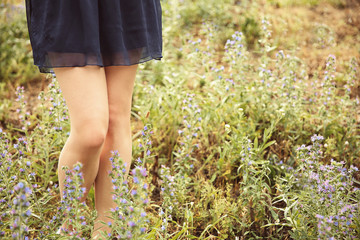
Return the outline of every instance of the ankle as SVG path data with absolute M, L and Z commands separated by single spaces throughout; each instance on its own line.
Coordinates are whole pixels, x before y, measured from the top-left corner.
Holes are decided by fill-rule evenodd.
M 57 232 L 57 234 L 62 235 L 60 236 L 65 236 L 65 234 L 67 234 L 73 231 L 73 226 L 71 225 L 69 225 L 65 223 L 63 223 L 59 228 Z
M 94 226 L 94 230 L 93 235 L 92 235 L 94 239 L 101 239 L 105 238 L 103 236 L 104 234 L 107 235 L 111 233 L 112 232 L 112 228 L 111 227 L 105 219 L 101 218 L 98 217 L 95 221 Z

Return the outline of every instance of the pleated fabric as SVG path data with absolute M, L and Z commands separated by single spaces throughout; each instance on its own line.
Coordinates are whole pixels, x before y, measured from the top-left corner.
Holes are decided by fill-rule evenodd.
M 92 65 L 104 66 L 131 65 L 140 63 L 154 59 L 160 60 L 162 56 L 162 13 L 160 0 L 26 0 L 27 20 L 30 39 L 33 52 L 34 64 L 39 67 L 40 72 L 51 73 L 54 67 L 70 67 Z

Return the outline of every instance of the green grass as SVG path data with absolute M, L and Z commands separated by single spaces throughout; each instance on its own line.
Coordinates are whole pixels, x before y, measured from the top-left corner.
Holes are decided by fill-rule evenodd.
M 133 134 L 133 169 L 147 168 L 148 175 L 141 184 L 147 183 L 141 194 L 149 197 L 150 204 L 141 206 L 141 200 L 128 191 L 140 187 L 131 177 L 128 185 L 118 185 L 127 201 L 118 201 L 122 211 L 128 216 L 125 220 L 117 218 L 113 230 L 122 235 L 121 227 L 131 221 L 141 221 L 132 230 L 137 239 L 329 239 L 347 239 L 360 233 L 358 174 L 360 151 L 358 110 L 360 102 L 357 91 L 359 74 L 358 68 L 359 60 L 355 56 L 344 62 L 341 52 L 327 55 L 312 68 L 292 49 L 284 47 L 288 41 L 299 42 L 281 35 L 281 26 L 275 25 L 280 15 L 273 16 L 271 5 L 264 6 L 258 1 L 226 1 L 219 7 L 215 1 L 162 0 L 164 27 L 164 57 L 162 61 L 151 61 L 140 65 L 134 90 L 132 112 Z M 89 206 L 72 216 L 73 209 L 61 210 L 56 169 L 59 154 L 70 130 L 67 109 L 55 79 L 45 91 L 41 92 L 37 101 L 28 103 L 25 89 L 17 87 L 16 98 L 11 102 L 0 102 L 0 109 L 6 109 L 2 115 L 0 138 L 0 200 L 1 219 L 0 231 L 5 239 L 16 238 L 59 239 L 54 233 L 62 221 L 72 219 L 84 232 L 83 237 L 88 238 L 95 215 L 93 194 L 87 198 Z M 339 47 L 326 37 L 330 31 L 330 27 L 324 32 L 309 32 L 315 40 L 306 46 L 326 53 Z M 73 183 L 74 194 L 80 194 L 79 180 L 75 175 Z M 18 198 L 27 186 L 33 193 L 25 192 L 25 199 Z M 136 214 L 130 218 L 129 207 L 135 207 Z M 19 207 L 18 201 L 29 202 L 29 206 Z M 87 224 L 81 227 L 85 215 Z M 142 212 L 142 206 L 146 211 L 146 216 Z

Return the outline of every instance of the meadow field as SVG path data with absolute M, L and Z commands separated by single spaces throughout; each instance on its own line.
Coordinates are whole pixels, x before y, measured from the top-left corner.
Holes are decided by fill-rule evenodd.
M 360 0 L 161 0 L 163 15 L 163 59 L 139 65 L 134 92 L 132 109 L 133 161 L 127 182 L 122 181 L 124 171 L 121 156 L 113 152 L 111 174 L 114 184 L 114 197 L 119 207 L 113 210 L 112 234 L 102 239 L 229 239 L 233 240 L 258 239 L 360 239 L 360 72 Z M 33 64 L 23 1 L 1 0 L 0 8 L 0 239 L 90 239 L 96 214 L 92 188 L 84 206 L 77 200 L 83 195 L 81 165 L 66 170 L 66 199 L 60 200 L 57 172 L 58 157 L 70 131 L 68 111 L 55 76 L 41 74 Z M 54 233 L 65 220 L 71 222 L 75 228 L 65 237 Z

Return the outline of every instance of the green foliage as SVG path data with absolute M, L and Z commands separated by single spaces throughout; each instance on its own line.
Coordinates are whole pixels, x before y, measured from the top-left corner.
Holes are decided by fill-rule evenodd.
M 72 228 L 70 229 L 60 229 L 61 232 L 72 236 L 71 239 L 76 240 L 83 239 L 81 234 L 90 228 L 89 224 L 89 220 L 93 221 L 95 215 L 87 216 L 89 212 L 89 209 L 85 202 L 80 202 L 84 195 L 86 189 L 82 187 L 84 177 L 81 171 L 82 164 L 78 162 L 70 169 L 66 166 L 59 170 L 61 171 L 65 171 L 65 178 L 64 183 L 63 198 L 61 201 L 61 205 L 59 208 L 59 216 L 54 219 L 63 222 L 61 223 L 65 223 Z M 68 236 L 64 236 L 59 239 L 68 239 Z M 54 237 L 58 239 L 58 236 Z
M 247 17 L 245 20 L 244 24 L 242 26 L 241 30 L 243 34 L 245 34 L 247 41 L 250 45 L 254 45 L 257 39 L 260 37 L 259 32 L 260 32 L 259 25 L 255 19 L 253 18 Z
M 205 21 L 213 19 L 217 19 L 219 22 L 219 24 L 225 24 L 231 21 L 230 15 L 225 13 L 231 10 L 232 5 L 236 4 L 236 1 L 232 0 L 224 0 L 220 5 L 218 1 L 214 0 L 207 1 L 203 0 L 187 0 L 175 2 L 170 0 L 163 0 L 162 5 L 165 10 L 165 16 L 171 17 L 173 21 L 178 22 L 180 21 L 180 27 L 186 26 L 191 27 L 192 25 L 199 24 Z M 218 7 L 213 7 L 216 5 Z
M 0 82 L 23 83 L 26 81 L 40 77 L 39 72 L 33 64 L 32 54 L 31 49 L 26 19 L 26 14 L 22 5 L 2 4 L 0 7 Z
M 121 159 L 114 155 L 112 173 L 119 209 L 113 212 L 113 233 L 119 235 L 133 234 L 138 239 L 313 239 L 327 237 L 341 238 L 359 233 L 360 228 L 357 204 L 360 199 L 359 189 L 355 185 L 354 177 L 360 154 L 358 110 L 360 102 L 353 90 L 357 88 L 358 60 L 354 57 L 341 72 L 337 70 L 336 56 L 330 55 L 315 74 L 310 74 L 306 63 L 292 52 L 273 44 L 271 17 L 259 14 L 259 6 L 251 1 L 226 1 L 220 6 L 214 2 L 164 0 L 164 61 L 149 61 L 139 66 L 133 97 L 132 116 L 136 127 L 133 139 L 133 173 L 126 184 L 123 180 Z M 0 202 L 1 217 L 0 232 L 6 238 L 11 238 L 11 228 L 24 210 L 11 214 L 18 207 L 7 205 L 20 197 L 18 191 L 11 191 L 24 179 L 31 190 L 26 197 L 32 212 L 23 223 L 30 229 L 16 228 L 16 233 L 42 239 L 56 239 L 60 237 L 54 233 L 62 222 L 56 172 L 57 158 L 69 132 L 68 113 L 58 85 L 55 79 L 39 97 L 40 105 L 30 110 L 24 96 L 24 88 L 18 87 L 14 104 L 19 119 L 0 131 L 0 161 L 0 197 L 6 201 Z M 96 212 L 87 208 L 84 214 L 70 209 L 64 219 L 76 221 L 77 228 L 84 230 L 83 236 L 91 236 L 91 228 L 81 226 L 85 215 L 91 224 Z M 312 43 L 317 47 L 331 46 L 332 42 L 326 40 L 327 27 L 313 33 L 320 38 Z M 74 206 L 81 192 L 79 175 L 75 172 L 69 180 L 73 185 L 68 189 L 77 191 L 72 199 Z M 231 21 L 227 11 L 246 12 L 244 16 Z M 145 179 L 148 172 L 151 184 Z
M 128 180 L 124 181 L 124 177 L 126 172 L 126 167 L 119 155 L 118 152 L 114 152 L 110 160 L 112 164 L 112 169 L 110 175 L 115 187 L 113 194 L 113 198 L 117 204 L 117 208 L 111 210 L 112 218 L 114 222 L 111 226 L 113 230 L 111 234 L 118 239 L 126 239 L 130 238 L 139 239 L 143 239 L 145 236 L 149 221 L 146 216 L 147 216 L 145 208 L 149 204 L 148 193 L 148 185 L 146 181 L 147 172 L 145 168 L 138 166 L 132 170 L 131 175 L 132 185 L 132 189 L 128 189 Z M 107 237 L 106 232 L 101 234 L 105 238 Z M 144 162 L 145 158 L 144 160 L 137 163 Z
M 284 215 L 287 222 L 292 228 L 290 235 L 295 239 L 317 239 L 318 237 L 330 239 L 330 238 L 349 239 L 358 236 L 359 230 L 356 226 L 359 218 L 358 212 L 359 190 L 353 187 L 355 182 L 360 183 L 351 176 L 355 172 L 359 170 L 355 167 L 351 166 L 349 170 L 343 167 L 344 162 L 337 162 L 331 159 L 331 164 L 325 165 L 321 162 L 323 155 L 321 143 L 324 137 L 314 135 L 311 139 L 313 144 L 308 146 L 303 145 L 298 148 L 296 159 L 299 164 L 295 169 L 289 168 L 284 177 L 277 177 L 278 189 L 281 193 L 277 198 L 280 201 L 284 201 L 288 204 L 284 211 Z

